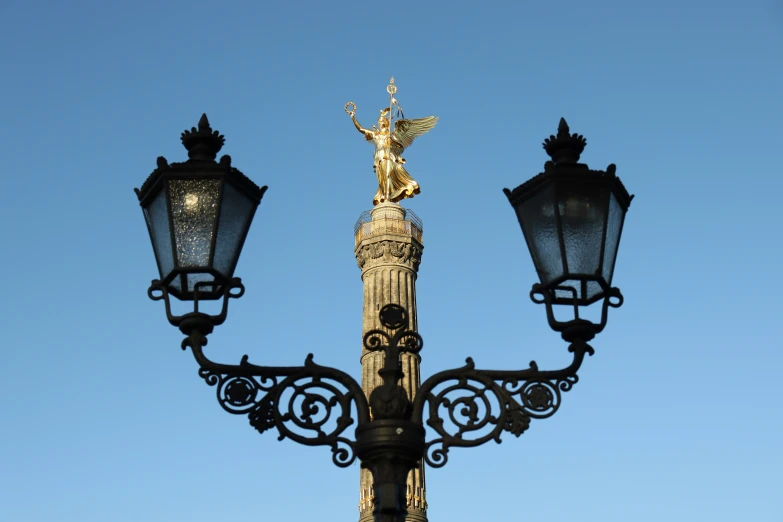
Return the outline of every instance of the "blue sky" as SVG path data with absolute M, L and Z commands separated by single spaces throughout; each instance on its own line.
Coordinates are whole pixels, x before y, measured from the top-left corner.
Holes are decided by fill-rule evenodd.
M 2 312 L 0 519 L 12 522 L 132 522 L 357 519 L 359 468 L 337 469 L 325 448 L 305 448 L 256 431 L 221 410 L 159 304 L 147 300 L 146 289 L 156 270 L 146 228 L 133 191 L 150 174 L 160 154 L 175 162 L 187 158 L 178 136 L 205 112 L 227 140 L 224 150 L 252 180 L 270 187 L 257 214 L 236 273 L 248 289 L 210 339 L 209 355 L 222 362 L 237 362 L 245 352 L 258 364 L 298 364 L 312 351 L 317 361 L 359 375 L 362 283 L 353 255 L 352 225 L 376 192 L 370 150 L 342 110 L 346 101 L 356 101 L 358 119 L 368 126 L 387 99 L 384 87 L 394 74 L 407 117 L 439 115 L 439 125 L 406 153 L 409 169 L 423 191 L 407 203 L 423 220 L 425 249 L 418 282 L 419 326 L 424 339 L 422 375 L 460 365 L 468 355 L 484 368 L 559 367 L 568 362 L 567 346 L 546 325 L 544 310 L 526 297 L 536 277 L 519 227 L 503 192 L 539 173 L 547 157 L 540 146 L 562 117 L 589 141 L 582 159 L 595 169 L 612 163 L 635 199 L 628 214 L 614 279 L 627 299 L 592 345 L 597 349 L 555 417 L 534 423 L 524 436 L 470 450 L 453 450 L 446 468 L 428 471 L 429 520 L 471 521 L 498 518 L 601 521 L 780 521 L 781 417 L 780 262 L 781 118 L 783 112 L 783 5 L 779 1 L 386 3 L 282 2 L 45 2 L 6 0 L 0 4 L 0 78 L 3 203 L 0 207 L 5 285 Z

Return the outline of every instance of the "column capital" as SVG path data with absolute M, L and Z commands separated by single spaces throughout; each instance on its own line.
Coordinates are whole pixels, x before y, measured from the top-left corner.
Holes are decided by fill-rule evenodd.
M 363 275 L 369 270 L 382 266 L 398 268 L 406 268 L 416 274 L 421 261 L 423 226 L 421 221 L 414 212 L 395 203 L 383 203 L 361 214 L 354 228 L 355 240 L 355 254 L 358 266 L 362 269 Z
M 358 266 L 362 269 L 363 274 L 371 269 L 383 266 L 389 266 L 397 268 L 407 268 L 417 274 L 421 259 L 423 247 L 418 241 L 404 238 L 379 237 L 374 240 L 362 241 L 355 250 L 355 254 Z

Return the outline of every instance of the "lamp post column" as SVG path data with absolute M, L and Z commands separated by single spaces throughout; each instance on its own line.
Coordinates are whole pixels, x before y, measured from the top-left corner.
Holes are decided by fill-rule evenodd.
M 416 294 L 415 283 L 423 249 L 421 223 L 416 216 L 396 203 L 381 203 L 372 210 L 363 214 L 355 228 L 355 253 L 358 265 L 362 271 L 364 293 L 363 300 L 363 327 L 362 336 L 372 329 L 388 330 L 381 325 L 378 313 L 385 305 L 396 304 L 406 309 L 410 322 L 409 329 L 417 332 Z M 427 522 L 424 468 L 424 462 L 419 462 L 413 470 L 408 473 L 406 484 L 407 522 Z M 371 352 L 363 348 L 361 358 L 363 391 L 368 398 L 373 390 L 384 382 L 377 372 L 384 366 L 384 354 L 380 352 Z M 402 353 L 401 366 L 404 375 L 400 383 L 412 402 L 420 384 L 420 355 L 412 353 Z M 360 522 L 373 522 L 374 493 L 372 472 L 362 468 L 360 480 Z

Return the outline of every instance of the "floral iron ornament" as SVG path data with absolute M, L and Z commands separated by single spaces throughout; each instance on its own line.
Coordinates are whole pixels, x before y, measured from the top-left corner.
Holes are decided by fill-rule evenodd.
M 408 314 L 403 307 L 391 303 L 380 310 L 379 319 L 384 329 L 366 332 L 363 341 L 366 350 L 384 352 L 384 366 L 377 372 L 384 382 L 367 398 L 358 382 L 341 370 L 316 364 L 310 353 L 302 366 L 292 367 L 261 366 L 250 363 L 246 354 L 237 365 L 215 363 L 204 354 L 208 333 L 224 318 L 193 311 L 184 318 L 169 315 L 169 320 L 186 334 L 181 349 L 190 348 L 200 368 L 199 375 L 211 386 L 215 386 L 218 403 L 229 413 L 247 415 L 251 426 L 261 433 L 275 429 L 279 440 L 290 439 L 303 445 L 331 447 L 333 464 L 346 468 L 358 458 L 373 473 L 375 492 L 375 521 L 404 522 L 407 512 L 404 486 L 408 474 L 422 459 L 433 468 L 446 465 L 450 448 L 478 446 L 490 441 L 500 442 L 504 431 L 518 437 L 528 429 L 532 420 L 550 417 L 559 410 L 563 393 L 570 391 L 578 381 L 577 375 L 586 355 L 594 355 L 594 349 L 587 343 L 604 325 L 590 326 L 582 319 L 576 329 L 563 332 L 573 356 L 571 364 L 561 370 L 541 371 L 534 360 L 522 370 L 480 370 L 469 357 L 464 367 L 438 372 L 423 382 L 412 402 L 399 382 L 404 376 L 400 360 L 401 353 L 420 353 L 424 342 L 417 332 L 410 330 Z M 434 436 L 426 440 L 425 421 Z M 168 293 L 152 298 L 168 300 Z M 347 429 L 355 424 L 354 438 Z M 225 300 L 236 297 L 227 290 Z M 160 290 L 160 283 L 155 281 L 154 290 Z M 239 287 L 241 282 L 235 279 L 234 286 Z
M 179 321 L 180 329 L 187 335 L 182 344 L 183 350 L 189 347 L 200 367 L 199 374 L 211 386 L 216 386 L 218 403 L 230 414 L 248 414 L 251 425 L 261 433 L 273 428 L 277 429 L 280 440 L 288 438 L 307 445 L 331 446 L 334 463 L 341 467 L 350 465 L 362 449 L 345 432 L 354 422 L 350 414 L 352 401 L 357 413 L 359 430 L 372 424 L 402 421 L 422 426 L 426 411 L 426 422 L 438 435 L 424 444 L 427 451 L 418 456 L 435 468 L 445 465 L 449 448 L 477 446 L 489 441 L 500 442 L 503 430 L 518 437 L 528 429 L 531 419 L 549 418 L 559 409 L 563 392 L 569 391 L 578 380 L 577 373 L 586 355 L 594 355 L 594 349 L 585 341 L 592 336 L 584 329 L 579 329 L 583 335 L 571 339 L 568 350 L 573 354 L 572 364 L 560 370 L 542 371 L 534 360 L 523 370 L 476 370 L 473 358 L 467 358 L 465 366 L 438 373 L 425 380 L 412 403 L 399 382 L 404 377 L 399 360 L 402 353 L 419 353 L 423 346 L 423 338 L 410 329 L 406 309 L 394 304 L 381 308 L 379 319 L 386 330 L 373 330 L 366 333 L 363 342 L 366 350 L 384 352 L 384 365 L 378 372 L 384 381 L 367 399 L 356 381 L 341 370 L 317 365 L 310 353 L 301 367 L 273 367 L 251 364 L 246 354 L 238 366 L 215 363 L 203 354 L 208 338 L 203 332 L 212 330 L 213 319 L 201 313 L 200 324 L 192 315 L 187 322 Z
M 432 129 L 439 119 L 433 116 L 417 119 L 405 119 L 402 109 L 394 96 L 397 91 L 393 76 L 387 88 L 390 97 L 389 106 L 381 109 L 377 125 L 369 129 L 363 128 L 355 117 L 356 103 L 348 102 L 345 106 L 345 110 L 351 118 L 357 130 L 364 135 L 366 140 L 372 142 L 375 148 L 373 169 L 378 179 L 378 189 L 373 199 L 373 205 L 386 202 L 397 202 L 406 198 L 411 198 L 420 193 L 420 187 L 403 166 L 407 162 L 402 156 L 403 151 L 411 145 L 416 138 Z

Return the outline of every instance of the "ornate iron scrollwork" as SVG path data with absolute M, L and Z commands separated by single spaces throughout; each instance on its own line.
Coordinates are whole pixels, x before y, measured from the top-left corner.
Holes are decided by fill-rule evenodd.
M 322 445 L 331 447 L 333 461 L 337 466 L 346 467 L 353 463 L 356 457 L 355 442 L 345 434 L 346 429 L 353 424 L 352 408 L 355 404 L 359 424 L 369 421 L 367 401 L 360 386 L 348 375 L 338 370 L 316 364 L 311 353 L 301 367 L 265 367 L 249 363 L 247 355 L 243 357 L 239 365 L 216 364 L 204 355 L 203 348 L 207 343 L 206 336 L 195 330 L 182 343 L 183 349 L 190 347 L 200 367 L 199 374 L 208 385 L 215 387 L 218 402 L 224 410 L 230 413 L 247 415 L 251 424 L 260 434 L 276 427 L 279 441 L 288 438 L 299 443 L 312 446 Z
M 335 465 L 346 467 L 353 463 L 359 450 L 371 451 L 377 441 L 366 435 L 362 448 L 344 433 L 353 424 L 352 411 L 355 407 L 358 431 L 369 432 L 402 425 L 421 430 L 427 402 L 427 423 L 438 436 L 428 441 L 421 440 L 424 461 L 434 468 L 445 465 L 450 447 L 474 447 L 492 440 L 500 444 L 503 431 L 518 437 L 529 428 L 531 420 L 548 418 L 559 410 L 562 398 L 578 381 L 577 373 L 586 355 L 593 355 L 594 350 L 587 342 L 606 325 L 606 308 L 622 305 L 622 296 L 613 288 L 603 306 L 602 321 L 597 325 L 582 319 L 552 325 L 570 344 L 568 349 L 573 355 L 572 364 L 560 370 L 541 371 L 533 360 L 528 368 L 515 371 L 479 370 L 470 357 L 465 366 L 435 374 L 422 384 L 412 404 L 399 382 L 403 375 L 399 359 L 402 352 L 418 353 L 424 345 L 420 335 L 408 329 L 409 321 L 406 310 L 398 305 L 387 305 L 380 311 L 379 318 L 384 329 L 366 332 L 363 340 L 366 350 L 385 352 L 384 367 L 378 371 L 384 383 L 374 389 L 368 401 L 358 383 L 343 371 L 315 364 L 311 353 L 300 367 L 270 367 L 254 365 L 244 356 L 239 365 L 217 364 L 202 353 L 215 319 L 219 321 L 224 317 L 212 317 L 197 311 L 175 319 L 186 336 L 182 343 L 183 350 L 190 347 L 200 367 L 199 374 L 209 386 L 215 386 L 218 403 L 229 413 L 247 415 L 251 425 L 261 434 L 276 427 L 280 440 L 288 438 L 302 444 L 330 446 Z M 152 285 L 164 294 L 152 298 L 167 299 L 165 289 Z M 544 300 L 551 316 L 551 304 L 544 293 Z M 235 295 L 226 290 L 225 300 Z M 532 294 L 541 293 L 535 286 Z M 375 421 L 370 420 L 371 407 Z M 610 303 L 609 297 L 619 300 Z
M 423 383 L 414 402 L 412 420 L 416 423 L 423 421 L 424 403 L 428 403 L 426 423 L 437 433 L 437 437 L 427 441 L 424 458 L 428 465 L 441 468 L 448 460 L 448 452 L 451 447 L 475 447 L 490 441 L 501 442 L 501 435 L 505 431 L 518 437 L 529 428 L 531 419 L 542 419 L 554 415 L 561 405 L 562 393 L 569 391 L 578 380 L 577 373 L 586 354 L 592 355 L 595 351 L 586 342 L 575 340 L 568 349 L 575 355 L 572 364 L 562 370 L 550 371 L 540 371 L 535 361 L 531 362 L 529 368 L 517 371 L 477 370 L 472 359 L 468 358 L 464 367 L 435 374 Z

